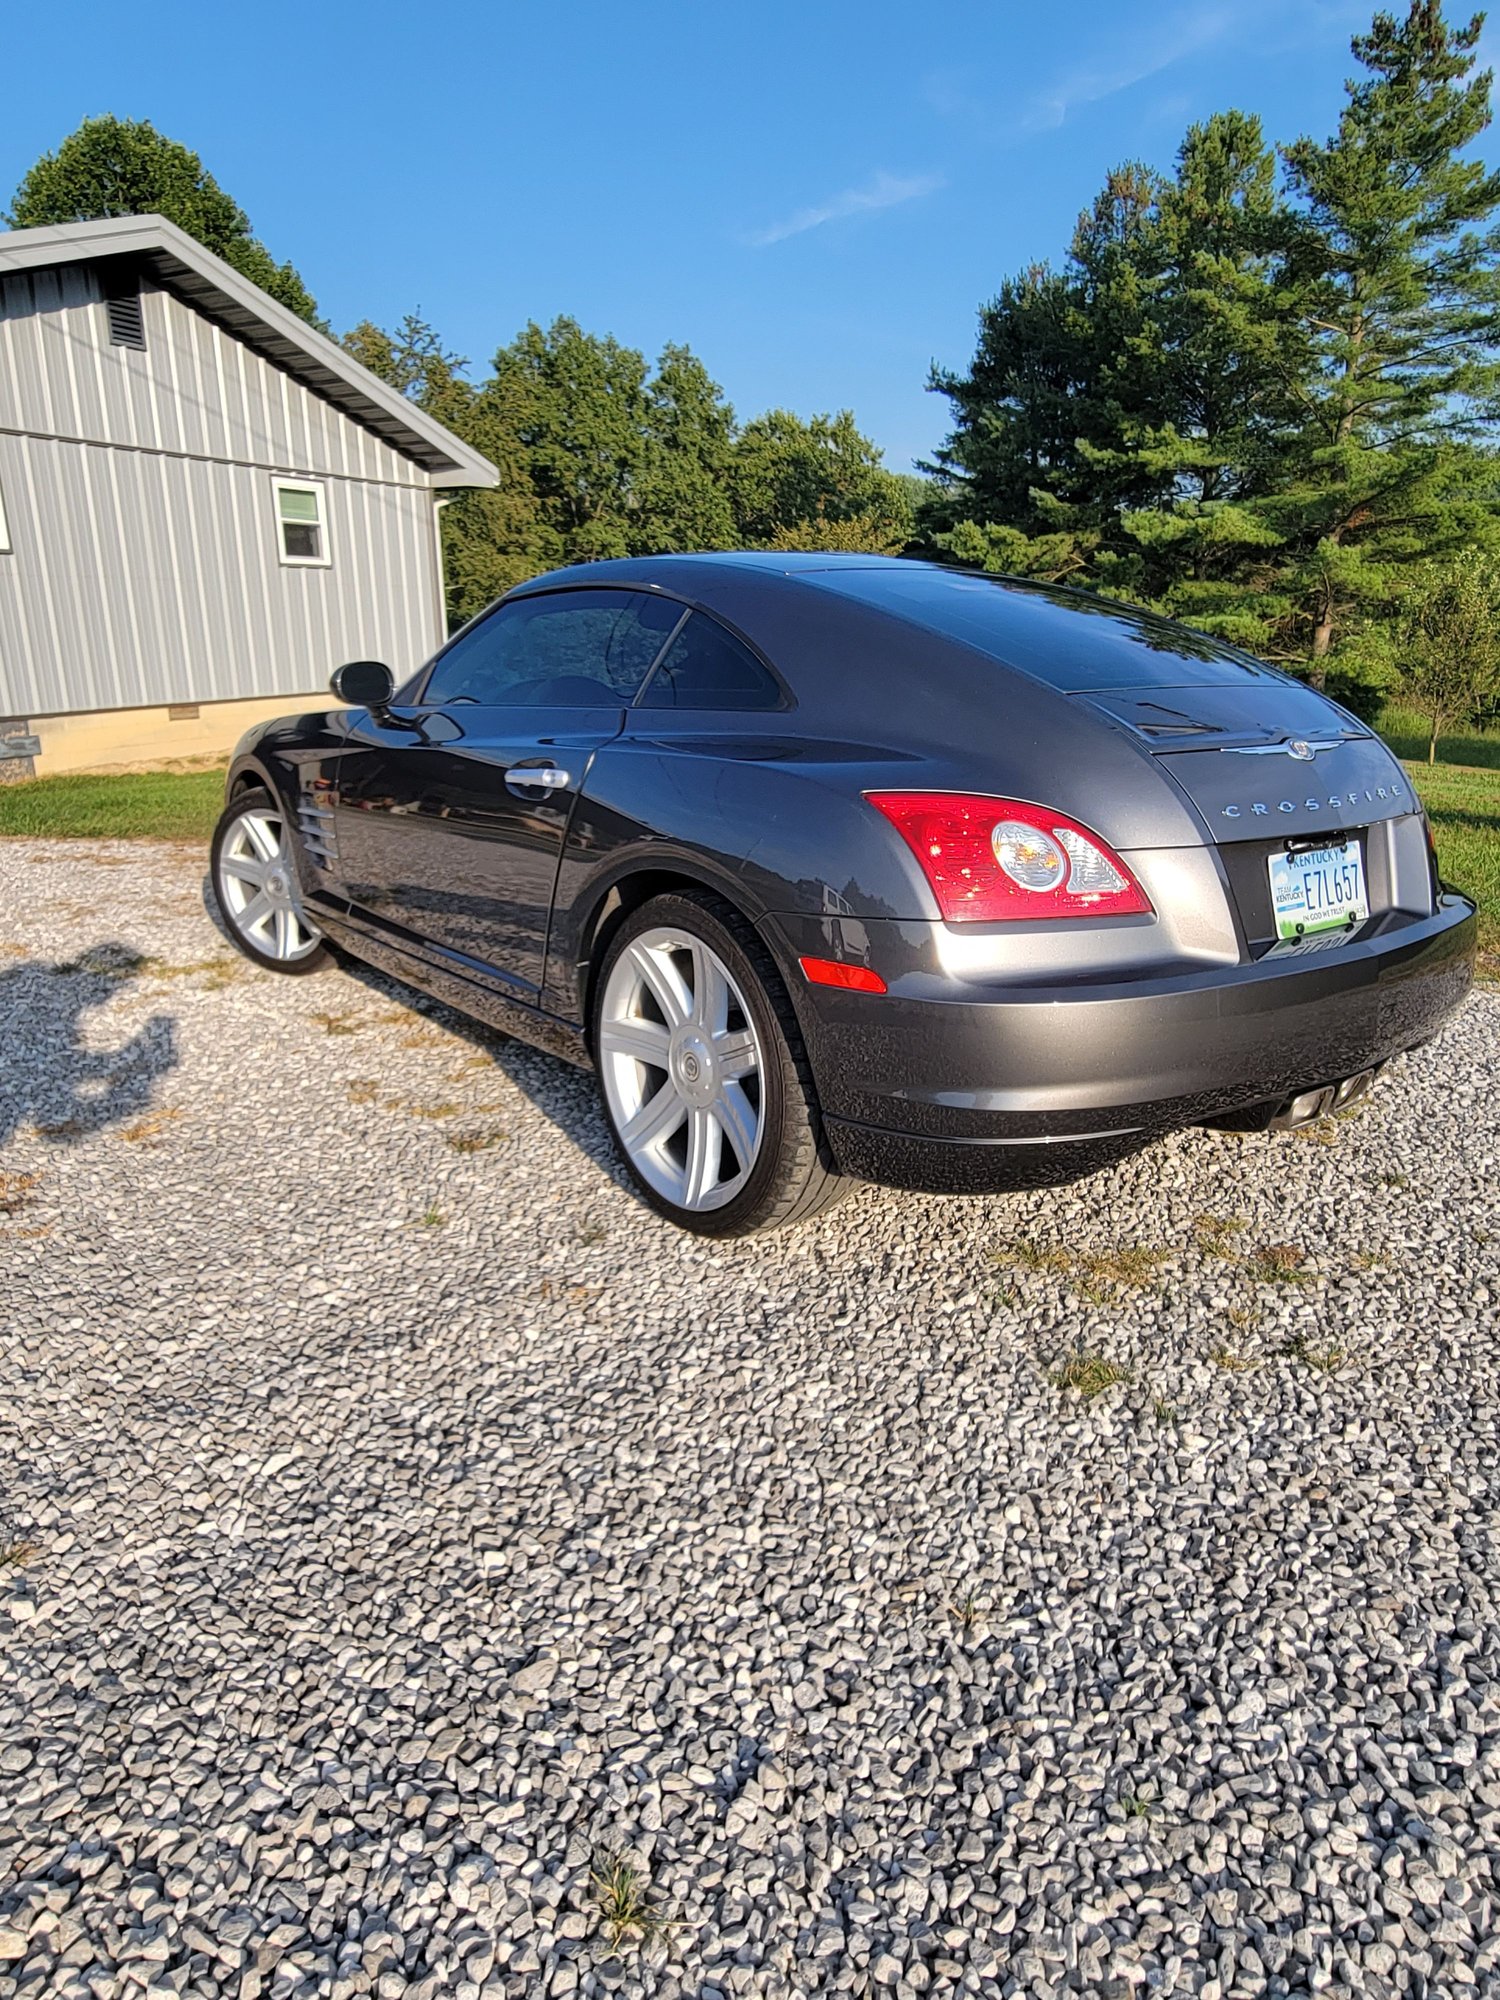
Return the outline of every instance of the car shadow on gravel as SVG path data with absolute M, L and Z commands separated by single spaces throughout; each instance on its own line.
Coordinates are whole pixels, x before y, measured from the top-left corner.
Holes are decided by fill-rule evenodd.
M 159 1079 L 179 1063 L 175 1017 L 155 1014 L 124 1042 L 99 1047 L 105 1035 L 87 1019 L 137 978 L 142 960 L 124 944 L 109 942 L 92 945 L 74 961 L 25 960 L 0 972 L 0 1148 L 27 1126 L 52 1143 L 69 1143 L 150 1110 Z
M 380 999 L 410 1009 L 414 1024 L 429 1020 L 469 1044 L 477 1053 L 486 1056 L 570 1142 L 620 1187 L 633 1190 L 633 1185 L 617 1157 L 591 1072 L 475 1019 L 365 962 L 346 956 L 339 960 L 344 975 Z
M 493 1060 L 497 1068 L 611 1181 L 634 1195 L 634 1187 L 615 1151 L 591 1075 L 574 1065 L 486 1025 L 372 965 L 341 951 L 337 961 L 343 975 L 383 1001 L 410 1009 L 414 1023 L 430 1019 Z M 233 939 L 218 908 L 210 875 L 205 871 L 199 885 L 204 912 L 225 944 L 233 948 Z

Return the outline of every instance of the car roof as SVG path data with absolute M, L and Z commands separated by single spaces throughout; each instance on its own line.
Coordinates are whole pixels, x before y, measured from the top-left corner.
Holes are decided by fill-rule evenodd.
M 927 673 L 935 663 L 935 648 L 943 647 L 954 670 L 963 671 L 958 654 L 1017 670 L 1062 692 L 1233 683 L 1283 676 L 1230 645 L 1129 603 L 1054 584 L 912 558 L 836 552 L 729 551 L 620 558 L 573 566 L 528 580 L 513 595 L 564 587 L 612 586 L 662 590 L 716 613 L 752 639 L 796 682 L 799 631 L 821 627 L 823 654 L 828 652 L 828 615 L 859 622 L 864 658 L 872 665 L 875 651 L 904 651 L 912 640 L 923 646 Z
M 675 573 L 701 581 L 715 573 L 757 572 L 765 575 L 794 577 L 812 572 L 830 570 L 923 568 L 938 571 L 944 566 L 912 559 L 843 552 L 785 552 L 761 550 L 735 550 L 660 554 L 606 559 L 574 564 L 527 579 L 509 594 L 514 595 L 578 584 L 661 586 Z

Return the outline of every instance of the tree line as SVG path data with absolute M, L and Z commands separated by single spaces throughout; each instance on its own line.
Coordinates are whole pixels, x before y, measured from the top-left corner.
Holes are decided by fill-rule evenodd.
M 492 460 L 502 473 L 499 488 L 462 492 L 442 513 L 450 618 L 461 623 L 515 582 L 564 563 L 643 553 L 738 547 L 855 549 L 896 554 L 911 542 L 922 480 L 893 472 L 847 410 L 805 418 L 780 408 L 742 423 L 701 360 L 687 346 L 668 344 L 652 366 L 639 351 L 561 317 L 545 328 L 531 322 L 496 354 L 479 380 L 415 313 L 392 331 L 364 321 L 341 337 L 345 350 Z M 13 199 L 8 220 L 17 229 L 134 213 L 161 213 L 311 324 L 332 335 L 300 273 L 275 259 L 254 234 L 245 212 L 220 188 L 196 154 L 143 121 L 91 118 L 26 174 Z
M 966 371 L 934 369 L 930 385 L 951 402 L 954 429 L 928 469 L 935 483 L 917 523 L 921 546 L 966 563 L 1074 584 L 1144 602 L 1295 670 L 1367 710 L 1395 679 L 1426 699 L 1437 696 L 1437 658 L 1420 688 L 1430 629 L 1475 628 L 1477 599 L 1500 624 L 1500 461 L 1494 445 L 1500 406 L 1499 180 L 1471 152 L 1490 119 L 1490 73 L 1475 73 L 1482 16 L 1454 28 L 1437 0 L 1413 0 L 1404 21 L 1382 11 L 1352 46 L 1359 68 L 1332 136 L 1270 146 L 1256 117 L 1229 110 L 1189 129 L 1170 175 L 1133 162 L 1117 168 L 1079 221 L 1061 266 L 1035 265 L 1006 280 L 980 313 L 977 349 Z M 1475 657 L 1474 696 L 1494 693 L 1494 659 Z
M 1254 115 L 1230 109 L 1189 128 L 1170 174 L 1130 161 L 1110 173 L 1059 262 L 1019 271 L 980 309 L 977 347 L 966 370 L 934 367 L 929 386 L 950 403 L 952 430 L 920 477 L 891 471 L 849 411 L 807 418 L 779 409 L 741 422 L 701 359 L 672 343 L 655 359 L 565 318 L 525 326 L 477 376 L 416 313 L 392 330 L 364 321 L 341 337 L 347 351 L 490 458 L 502 473 L 498 490 L 461 493 L 443 513 L 451 616 L 461 621 L 515 581 L 563 563 L 639 553 L 746 546 L 921 554 L 1140 601 L 1302 674 L 1369 714 L 1397 688 L 1438 727 L 1500 706 L 1500 226 L 1500 179 L 1473 152 L 1490 119 L 1490 73 L 1476 70 L 1483 15 L 1455 27 L 1437 0 L 1409 0 L 1404 20 L 1382 10 L 1351 46 L 1358 67 L 1332 135 L 1272 145 Z M 301 274 L 272 256 L 196 155 L 143 122 L 91 118 L 23 178 L 8 218 L 16 228 L 142 211 L 165 213 L 310 323 L 330 333 Z
M 774 549 L 844 548 L 898 554 L 913 534 L 919 479 L 892 473 L 848 411 L 805 418 L 777 409 L 742 424 L 701 360 L 687 346 L 667 345 L 652 367 L 640 351 L 585 331 L 572 318 L 528 327 L 495 354 L 488 376 L 475 384 L 425 321 L 411 315 L 394 334 L 364 322 L 344 338 L 345 349 L 482 452 L 500 469 L 499 488 L 464 492 L 445 512 L 445 555 L 454 612 L 465 617 L 519 580 L 562 564 L 625 555 L 753 546 Z

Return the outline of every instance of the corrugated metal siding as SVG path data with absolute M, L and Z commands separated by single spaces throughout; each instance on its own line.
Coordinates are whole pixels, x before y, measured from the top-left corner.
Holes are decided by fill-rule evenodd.
M 86 265 L 0 276 L 0 428 L 263 465 L 269 468 L 425 486 L 422 469 L 199 312 L 167 292 L 142 285 L 145 351 L 109 345 L 100 283 Z
M 327 480 L 325 491 L 330 567 L 291 568 L 278 561 L 272 476 L 256 468 L 0 434 L 0 486 L 5 498 L 13 552 L 0 556 L 0 714 L 29 715 L 315 690 L 335 664 L 353 657 L 385 658 L 399 674 L 419 664 L 442 636 L 433 553 L 432 496 L 423 489 Z
M 420 468 L 181 301 L 160 289 L 143 293 L 147 350 L 110 347 L 98 281 L 83 267 L 0 278 L 0 473 L 13 553 L 0 555 L 0 715 L 35 715 L 314 691 L 342 658 L 383 657 L 400 675 L 423 659 L 444 636 L 434 550 L 433 495 Z M 289 568 L 278 560 L 272 471 L 324 479 L 331 567 Z

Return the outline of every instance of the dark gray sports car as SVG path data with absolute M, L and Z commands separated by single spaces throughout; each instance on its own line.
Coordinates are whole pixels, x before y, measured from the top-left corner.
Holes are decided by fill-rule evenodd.
M 1427 1041 L 1469 987 L 1474 908 L 1439 883 L 1428 825 L 1402 770 L 1369 729 L 1328 699 L 1245 655 L 1157 617 L 1075 592 L 900 560 L 754 554 L 607 561 L 534 579 L 482 614 L 399 690 L 383 665 L 353 662 L 332 677 L 339 708 L 260 725 L 236 749 L 211 866 L 223 912 L 241 948 L 261 966 L 308 973 L 338 945 L 500 1027 L 594 1068 L 622 1156 L 650 1204 L 686 1227 L 721 1236 L 812 1216 L 853 1176 L 943 1192 L 996 1190 L 1075 1178 L 1182 1124 L 1292 1125 L 1345 1104 L 1389 1057 Z

